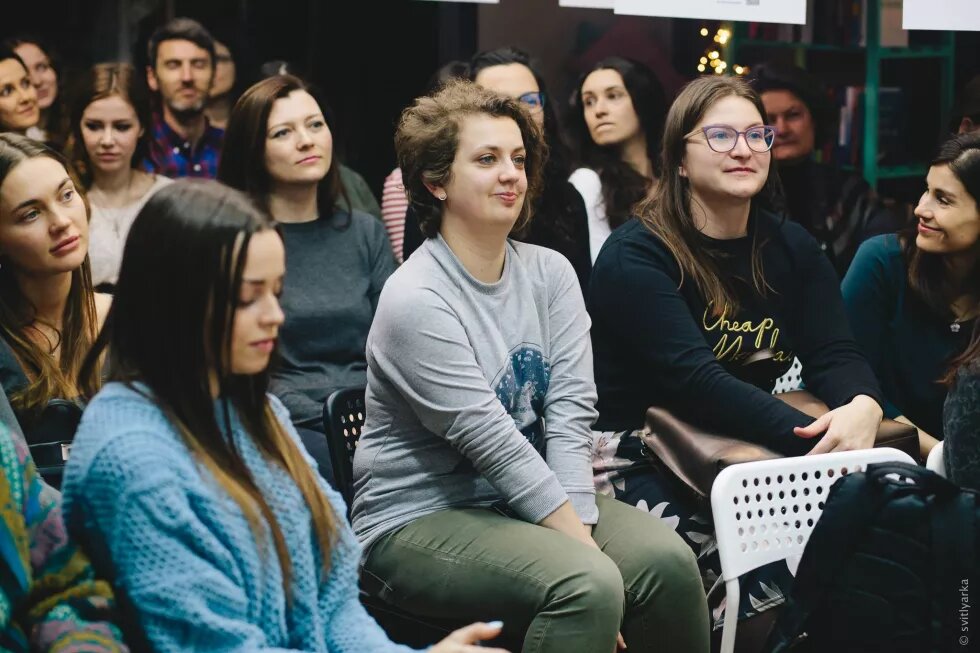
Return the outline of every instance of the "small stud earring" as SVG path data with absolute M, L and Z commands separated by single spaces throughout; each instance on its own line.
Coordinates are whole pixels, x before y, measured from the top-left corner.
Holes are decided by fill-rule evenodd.
M 447 199 L 447 195 L 445 194 L 443 194 L 436 197 L 441 201 L 445 201 Z

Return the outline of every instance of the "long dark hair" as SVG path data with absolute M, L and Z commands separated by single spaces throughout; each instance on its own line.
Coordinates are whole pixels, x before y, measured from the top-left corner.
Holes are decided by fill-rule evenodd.
M 908 272 L 908 284 L 915 298 L 927 307 L 929 311 L 947 322 L 955 318 L 950 305 L 959 297 L 965 295 L 980 300 L 980 240 L 974 246 L 978 256 L 973 268 L 964 278 L 962 284 L 954 285 L 947 272 L 943 255 L 925 252 L 916 246 L 916 226 L 902 234 L 903 252 Z M 976 207 L 980 207 L 980 134 L 972 133 L 952 137 L 942 144 L 930 166 L 946 166 L 963 185 Z M 976 327 L 965 350 L 953 359 L 947 372 L 942 381 L 948 384 L 953 381 L 959 368 L 964 365 L 980 358 L 980 327 Z M 980 318 L 974 318 L 975 324 L 980 324 Z
M 262 521 L 269 525 L 287 589 L 291 582 L 291 561 L 283 534 L 267 500 L 229 435 L 231 427 L 229 404 L 234 408 L 262 456 L 280 466 L 293 480 L 302 493 L 310 511 L 321 549 L 324 568 L 329 566 L 330 552 L 337 530 L 335 514 L 295 442 L 285 432 L 274 415 L 266 394 L 269 383 L 269 369 L 248 376 L 231 373 L 231 337 L 249 242 L 254 233 L 275 228 L 271 218 L 242 193 L 213 181 L 181 180 L 154 194 L 137 216 L 126 243 L 114 299 L 103 330 L 84 363 L 92 370 L 105 350 L 111 351 L 108 377 L 143 393 L 136 383 L 145 384 L 149 396 L 169 418 L 196 459 L 208 470 L 244 513 L 257 540 L 263 536 Z M 222 416 L 219 423 L 211 390 L 212 377 L 217 379 Z
M 328 107 L 307 84 L 297 77 L 290 75 L 275 75 L 258 82 L 245 91 L 233 107 L 227 124 L 217 176 L 218 180 L 234 188 L 247 192 L 268 211 L 268 198 L 271 191 L 271 180 L 265 165 L 266 134 L 270 115 L 274 102 L 296 91 L 308 92 L 316 100 L 332 133 L 334 128 Z M 321 218 L 328 218 L 335 212 L 351 205 L 340 180 L 340 164 L 334 152 L 328 172 L 318 185 L 317 202 Z
M 4 260 L 0 266 L 0 333 L 10 346 L 30 380 L 26 387 L 10 397 L 12 407 L 29 418 L 36 415 L 52 398 L 74 398 L 74 393 L 79 392 L 85 397 L 91 397 L 100 388 L 101 376 L 97 362 L 89 369 L 82 369 L 82 360 L 96 336 L 98 326 L 89 259 L 87 255 L 81 266 L 72 272 L 70 288 L 62 318 L 59 359 L 55 360 L 50 352 L 38 346 L 28 333 L 35 321 L 37 310 L 23 294 L 11 264 Z M 0 187 L 14 168 L 24 161 L 38 157 L 49 157 L 64 166 L 67 174 L 74 180 L 71 168 L 60 154 L 43 144 L 18 134 L 0 132 Z
M 520 64 L 527 68 L 534 78 L 540 92 L 544 94 L 543 119 L 544 140 L 548 147 L 548 157 L 543 170 L 543 186 L 534 210 L 534 215 L 526 230 L 536 232 L 548 240 L 555 236 L 571 246 L 576 230 L 574 225 L 569 224 L 569 219 L 574 215 L 568 194 L 559 191 L 566 185 L 571 171 L 569 148 L 564 140 L 553 98 L 549 93 L 544 79 L 537 66 L 528 53 L 516 47 L 506 47 L 479 53 L 470 60 L 470 81 L 475 81 L 478 74 L 484 69 L 501 65 Z
M 149 91 L 145 84 L 145 75 L 138 74 L 132 65 L 127 63 L 103 63 L 91 67 L 79 80 L 72 97 L 70 116 L 70 129 L 65 151 L 87 189 L 91 186 L 93 179 L 90 160 L 81 131 L 82 116 L 89 105 L 96 101 L 114 96 L 118 96 L 133 108 L 143 134 L 138 139 L 136 148 L 130 162 L 130 167 L 135 167 L 148 156 L 152 128 Z
M 642 175 L 622 159 L 619 147 L 598 146 L 593 140 L 584 116 L 584 106 L 581 90 L 586 78 L 593 72 L 606 69 L 615 70 L 622 78 L 645 136 L 647 155 L 656 176 L 660 175 L 658 168 L 664 120 L 668 109 L 666 94 L 658 79 L 646 65 L 634 60 L 613 56 L 601 60 L 579 77 L 572 99 L 570 129 L 577 147 L 580 164 L 596 170 L 602 183 L 602 196 L 610 226 L 615 229 L 629 218 L 635 205 L 647 196 L 653 180 Z
M 685 156 L 688 135 L 716 102 L 727 97 L 738 97 L 750 101 L 763 117 L 767 114 L 759 96 L 743 79 L 723 76 L 705 76 L 692 81 L 683 89 L 670 107 L 665 123 L 661 161 L 662 174 L 653 197 L 643 200 L 636 208 L 639 219 L 662 240 L 676 260 L 683 276 L 692 278 L 705 301 L 716 315 L 737 310 L 738 302 L 730 283 L 721 275 L 713 258 L 704 255 L 703 238 L 692 217 L 689 181 L 679 173 Z M 761 250 L 766 241 L 757 228 L 752 234 L 753 241 L 751 258 L 752 284 L 758 293 L 764 296 L 770 288 L 763 274 Z M 778 181 L 770 160 L 770 170 L 763 188 L 752 200 L 753 208 L 770 208 L 778 194 Z

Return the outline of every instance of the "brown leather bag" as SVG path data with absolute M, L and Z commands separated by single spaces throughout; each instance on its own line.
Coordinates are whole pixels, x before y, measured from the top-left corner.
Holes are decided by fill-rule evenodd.
M 652 407 L 647 411 L 645 427 L 640 436 L 651 457 L 680 481 L 702 505 L 709 505 L 711 487 L 717 474 L 724 468 L 733 464 L 777 458 L 781 455 L 765 447 L 735 438 L 718 434 L 681 420 L 663 408 Z M 880 425 L 874 447 L 894 447 L 919 460 L 918 434 L 914 427 L 885 418 Z M 815 419 L 829 410 L 827 406 L 806 390 L 773 395 Z

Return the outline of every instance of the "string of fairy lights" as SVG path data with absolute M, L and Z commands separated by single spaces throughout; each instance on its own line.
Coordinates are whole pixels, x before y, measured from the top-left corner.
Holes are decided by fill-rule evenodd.
M 712 72 L 716 74 L 723 74 L 729 69 L 729 65 L 724 56 L 725 47 L 732 36 L 731 30 L 725 27 L 719 27 L 708 44 L 699 60 L 697 67 L 698 72 L 702 73 Z M 749 72 L 749 67 L 736 64 L 731 67 L 731 72 L 737 75 L 743 75 Z M 699 34 L 703 37 L 708 37 L 711 32 L 707 27 L 701 27 Z

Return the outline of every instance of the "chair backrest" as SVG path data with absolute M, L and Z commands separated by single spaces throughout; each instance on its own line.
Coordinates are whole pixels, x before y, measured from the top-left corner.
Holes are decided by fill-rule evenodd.
M 937 445 L 933 447 L 927 459 L 926 466 L 929 470 L 945 478 L 946 476 L 943 442 L 941 440 Z
M 365 387 L 357 387 L 335 391 L 326 400 L 323 413 L 323 420 L 335 481 L 349 509 L 353 499 L 353 476 L 352 461 L 365 419 Z
M 711 501 L 723 578 L 727 581 L 768 563 L 785 559 L 794 571 L 815 524 L 821 515 L 829 487 L 843 475 L 864 470 L 868 464 L 896 461 L 915 463 L 909 455 L 895 449 L 876 448 L 872 449 L 777 459 L 732 465 L 719 473 L 712 487 Z

